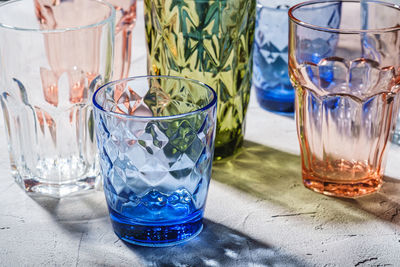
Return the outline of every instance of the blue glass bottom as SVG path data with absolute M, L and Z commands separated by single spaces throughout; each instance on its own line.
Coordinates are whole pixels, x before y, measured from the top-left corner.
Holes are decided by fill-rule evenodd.
M 290 85 L 284 85 L 280 84 L 274 87 L 260 88 L 255 86 L 255 89 L 258 102 L 261 107 L 269 111 L 282 115 L 293 117 L 294 115 L 294 105 L 295 93 L 293 87 Z
M 127 242 L 134 244 L 144 246 L 159 247 L 175 245 L 190 240 L 199 234 L 203 227 L 202 221 L 203 217 L 203 211 L 199 210 L 179 220 L 164 222 L 150 221 L 152 222 L 138 221 L 126 217 L 116 212 L 111 208 L 109 206 L 110 217 L 114 231 L 118 237 Z
M 393 135 L 393 137 L 391 141 L 392 141 L 392 143 L 399 145 L 400 145 L 400 133 L 395 131 Z

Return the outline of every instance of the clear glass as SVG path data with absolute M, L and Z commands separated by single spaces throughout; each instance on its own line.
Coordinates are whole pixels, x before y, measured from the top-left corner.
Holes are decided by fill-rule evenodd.
M 136 0 L 107 0 L 107 2 L 113 5 L 116 11 L 115 39 L 114 46 L 114 56 L 113 73 L 112 80 L 122 79 L 128 77 L 131 66 L 132 45 L 133 39 L 133 35 L 132 31 L 135 25 L 136 19 Z
M 116 11 L 115 16 L 115 28 L 114 51 L 114 59 L 112 73 L 112 80 L 122 79 L 128 77 L 131 63 L 132 43 L 132 33 L 136 20 L 136 0 L 107 0 L 107 2 L 113 5 Z M 92 16 L 103 16 L 104 10 L 98 8 L 94 9 L 84 0 L 62 1 L 34 0 L 37 7 L 40 12 L 40 16 L 47 28 L 52 29 L 55 24 L 48 22 L 57 21 L 57 25 L 61 23 L 65 25 L 65 23 L 75 24 L 77 19 L 82 22 L 86 19 L 92 19 Z M 52 12 L 48 11 L 49 6 Z M 75 12 L 75 10 L 79 10 L 79 12 Z
M 114 231 L 122 239 L 131 243 L 147 246 L 165 246 L 183 242 L 199 234 L 202 228 L 202 220 L 211 174 L 216 123 L 216 94 L 211 88 L 197 81 L 181 78 L 162 76 L 146 76 L 130 78 L 106 84 L 97 91 L 93 98 L 95 109 L 95 125 L 105 194 Z
M 234 154 L 242 144 L 245 130 L 245 116 L 248 104 L 251 84 L 252 68 L 252 47 L 255 21 L 256 1 L 250 0 L 185 0 L 181 1 L 165 0 L 145 0 L 145 16 L 146 34 L 148 45 L 148 70 L 150 74 L 159 75 L 168 75 L 186 77 L 202 81 L 215 89 L 218 95 L 218 117 L 215 154 L 216 160 Z
M 322 1 L 299 4 L 290 9 L 289 64 L 290 78 L 296 90 L 296 110 L 297 128 L 301 151 L 303 181 L 305 186 L 315 191 L 329 195 L 344 197 L 355 197 L 373 193 L 381 187 L 390 136 L 399 106 L 400 58 L 400 47 L 398 37 L 400 33 L 400 8 L 395 5 L 369 1 L 362 5 L 357 1 Z M 314 17 L 321 15 L 314 10 L 329 5 L 341 5 L 339 28 L 325 24 L 313 24 L 309 21 Z M 331 50 L 327 58 L 319 51 Z M 321 50 L 309 50 L 313 46 L 321 47 Z M 336 43 L 332 47 L 331 42 Z
M 6 2 L 0 5 L 0 67 L 1 101 L 9 146 L 10 159 L 12 174 L 17 182 L 28 192 L 56 197 L 60 197 L 85 191 L 93 188 L 99 175 L 93 126 L 93 116 L 90 98 L 99 85 L 110 79 L 111 72 L 115 10 L 110 4 L 101 1 L 91 0 L 85 1 L 76 9 L 73 5 L 74 1 L 65 1 L 56 8 L 49 6 L 44 7 L 31 0 L 18 0 Z
M 294 116 L 294 104 L 295 94 L 289 78 L 288 71 L 288 20 L 287 13 L 289 8 L 295 4 L 302 2 L 301 0 L 258 0 L 254 42 L 253 69 L 253 83 L 258 103 L 266 110 L 287 116 Z M 315 10 L 319 15 L 312 18 L 316 23 L 325 23 L 330 18 L 330 27 L 339 27 L 340 5 L 329 5 Z M 332 15 L 334 17 L 326 16 L 323 14 Z M 324 56 L 329 56 L 326 52 Z M 334 45 L 333 41 L 330 45 Z

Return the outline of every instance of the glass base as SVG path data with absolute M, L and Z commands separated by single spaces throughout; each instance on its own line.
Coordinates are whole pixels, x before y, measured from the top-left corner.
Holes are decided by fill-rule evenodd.
M 312 177 L 305 177 L 303 174 L 303 183 L 305 187 L 316 192 L 331 196 L 347 198 L 354 198 L 363 196 L 371 194 L 379 190 L 383 182 L 382 177 L 376 178 L 371 178 L 366 180 L 355 182 L 347 182 L 339 181 L 341 182 L 326 181 L 320 180 L 316 178 Z
M 400 132 L 398 131 L 396 131 L 397 129 L 394 131 L 396 132 L 394 132 L 392 140 L 391 139 L 392 143 L 393 143 L 397 145 L 400 145 Z M 399 123 L 400 123 L 400 122 L 396 122 Z
M 294 90 L 291 86 L 287 88 L 282 88 L 282 84 L 276 87 L 265 88 L 267 89 L 255 87 L 256 94 L 259 105 L 263 108 L 267 110 L 281 115 L 293 117 L 294 115 L 294 101 L 295 97 Z
M 162 247 L 171 246 L 188 241 L 194 238 L 202 231 L 203 227 L 202 221 L 203 217 L 203 212 L 200 210 L 181 220 L 169 222 L 150 222 L 138 221 L 124 216 L 116 212 L 109 207 L 110 217 L 114 231 L 119 238 L 129 243 L 142 246 L 155 247 Z
M 240 137 L 222 145 L 216 145 L 215 147 L 214 156 L 214 160 L 218 160 L 217 161 L 222 159 L 233 155 L 237 153 L 240 148 L 242 147 L 243 143 L 243 136 L 241 135 Z
M 88 177 L 80 180 L 68 183 L 56 184 L 42 181 L 38 179 L 30 178 L 32 179 L 24 179 L 15 171 L 13 171 L 12 174 L 17 184 L 29 194 L 41 196 L 46 196 L 55 198 L 59 198 L 85 193 L 94 188 L 96 181 L 97 177 L 95 176 Z

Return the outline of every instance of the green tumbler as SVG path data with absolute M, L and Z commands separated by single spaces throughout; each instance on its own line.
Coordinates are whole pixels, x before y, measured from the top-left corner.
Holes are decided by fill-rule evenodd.
M 145 0 L 145 15 L 146 35 L 148 47 L 148 73 L 155 75 L 164 75 L 185 77 L 201 81 L 212 87 L 218 94 L 217 124 L 215 144 L 215 159 L 220 159 L 234 154 L 242 145 L 244 136 L 245 116 L 249 100 L 252 72 L 252 46 L 254 34 L 256 4 L 256 0 Z

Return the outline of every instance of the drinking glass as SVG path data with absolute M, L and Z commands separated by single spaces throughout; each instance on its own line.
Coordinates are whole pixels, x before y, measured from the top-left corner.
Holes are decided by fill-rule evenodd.
M 187 77 L 201 81 L 209 85 L 216 90 L 218 97 L 218 118 L 215 145 L 215 158 L 220 159 L 236 152 L 243 142 L 245 123 L 245 116 L 248 104 L 251 84 L 252 68 L 252 46 L 254 34 L 256 1 L 250 0 L 185 0 L 181 1 L 165 0 L 145 0 L 145 15 L 146 35 L 148 46 L 148 73 L 156 75 L 167 75 Z
M 136 19 L 136 10 L 137 0 L 107 0 L 107 2 L 113 5 L 116 11 L 115 37 L 114 48 L 114 56 L 113 73 L 112 80 L 122 79 L 128 77 L 131 65 L 132 43 L 133 39 L 132 31 L 135 25 Z
M 397 118 L 395 126 L 393 133 L 393 136 L 391 141 L 396 144 L 399 145 L 400 145 L 400 111 L 397 116 Z
M 116 11 L 115 15 L 114 44 L 114 59 L 112 73 L 112 80 L 120 79 L 128 77 L 131 63 L 132 43 L 132 30 L 136 21 L 136 0 L 107 0 L 107 2 L 113 5 Z M 98 11 L 90 10 L 91 14 L 86 14 L 83 9 L 91 7 L 86 5 L 85 0 L 61 1 L 38 0 L 34 0 L 38 9 L 40 11 L 41 21 L 51 21 L 55 19 L 53 17 L 55 13 L 58 21 L 68 19 L 62 14 L 66 12 L 73 12 L 78 9 L 80 13 L 68 15 L 70 20 L 75 20 L 78 15 L 92 16 Z M 101 16 L 104 11 L 100 9 L 97 9 Z M 52 12 L 46 11 L 50 6 Z
M 294 116 L 294 104 L 295 94 L 288 75 L 288 21 L 287 14 L 289 7 L 302 1 L 298 0 L 258 0 L 254 42 L 254 51 L 253 58 L 254 62 L 253 69 L 253 84 L 257 99 L 261 107 L 269 111 L 288 116 Z M 340 22 L 339 18 L 340 14 L 340 5 L 327 5 L 316 10 L 319 15 L 311 18 L 311 22 L 317 21 L 320 23 L 325 23 L 332 27 L 338 27 Z M 321 51 L 321 55 L 328 57 L 332 49 L 325 49 L 325 51 Z M 335 42 L 330 42 L 328 48 L 335 45 Z M 321 47 L 312 47 L 313 52 Z
M 400 73 L 400 43 L 398 37 L 400 33 L 400 8 L 396 5 L 375 1 L 368 1 L 362 5 L 358 1 L 311 1 L 294 6 L 289 10 L 290 24 L 289 49 L 289 70 L 292 83 L 296 90 L 296 110 L 297 128 L 301 151 L 303 183 L 307 187 L 315 191 L 329 195 L 344 197 L 355 197 L 373 193 L 381 187 L 390 135 L 399 106 Z M 313 24 L 309 23 L 311 17 L 320 16 L 314 9 L 330 5 L 338 5 L 341 4 L 340 23 L 339 27 L 331 27 L 325 24 Z M 320 55 L 317 49 L 313 57 L 317 59 L 311 62 L 307 49 L 316 42 L 321 46 L 329 47 L 329 41 L 337 44 L 328 48 L 333 50 L 328 58 Z
M 201 232 L 203 214 L 211 175 L 216 119 L 216 93 L 207 85 L 190 79 L 162 76 L 142 76 L 112 82 L 105 85 L 96 92 L 93 98 L 95 109 L 95 125 L 105 194 L 114 231 L 122 239 L 131 243 L 147 246 L 165 246 L 179 243 L 194 237 Z
M 0 5 L 0 92 L 9 150 L 12 175 L 15 179 L 27 192 L 57 197 L 61 197 L 93 188 L 99 173 L 93 127 L 93 117 L 90 99 L 99 84 L 109 80 L 111 72 L 115 10 L 111 5 L 102 1 L 93 0 L 83 1 L 77 6 L 74 1 L 64 1 L 57 6 L 41 6 L 37 1 L 27 0 L 7 1 Z

